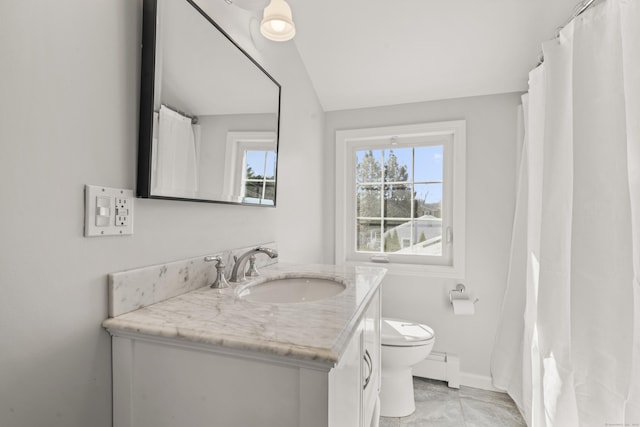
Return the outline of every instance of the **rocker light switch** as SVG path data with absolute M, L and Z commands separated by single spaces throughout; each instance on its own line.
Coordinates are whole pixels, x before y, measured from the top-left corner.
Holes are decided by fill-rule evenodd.
M 85 224 L 84 235 L 87 237 L 94 236 L 127 235 L 133 234 L 133 190 L 112 188 L 97 186 L 85 185 Z
M 96 200 L 95 223 L 97 227 L 105 227 L 109 226 L 110 222 L 111 212 L 111 198 L 106 196 L 97 196 Z

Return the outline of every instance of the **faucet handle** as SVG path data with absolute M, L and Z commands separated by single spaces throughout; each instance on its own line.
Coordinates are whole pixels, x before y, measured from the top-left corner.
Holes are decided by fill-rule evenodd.
M 245 274 L 245 277 L 256 277 L 260 275 L 260 274 L 255 264 L 256 260 L 256 256 L 252 254 L 249 258 L 249 267 Z
M 224 263 L 221 257 L 222 256 L 205 256 L 204 259 L 205 262 L 208 262 L 217 261 L 216 266 L 217 269 L 218 265 L 223 265 L 224 267 Z
M 226 266 L 220 256 L 206 256 L 204 259 L 205 262 L 217 261 L 215 267 L 217 271 L 216 280 L 209 286 L 212 288 L 219 289 L 226 288 L 230 286 L 225 277 L 224 272 Z

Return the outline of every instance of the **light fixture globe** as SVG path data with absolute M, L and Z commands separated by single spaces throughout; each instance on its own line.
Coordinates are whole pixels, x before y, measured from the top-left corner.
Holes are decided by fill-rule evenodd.
M 295 35 L 295 26 L 292 18 L 292 14 L 289 4 L 284 0 L 271 0 L 270 4 L 264 9 L 263 19 L 260 26 L 261 34 L 266 38 L 273 41 L 286 41 L 292 39 Z

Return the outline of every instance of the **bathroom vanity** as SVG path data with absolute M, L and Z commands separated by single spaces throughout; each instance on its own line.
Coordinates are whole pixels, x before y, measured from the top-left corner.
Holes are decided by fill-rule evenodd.
M 142 274 L 135 279 L 110 278 L 111 315 L 102 325 L 112 334 L 113 392 L 114 427 L 238 426 L 289 427 L 369 427 L 374 416 L 380 385 L 380 297 L 379 286 L 386 269 L 373 267 L 301 266 L 275 264 L 263 269 L 261 277 L 231 288 L 218 290 L 203 286 L 152 304 L 135 303 L 139 308 L 120 314 L 118 305 L 131 304 L 132 295 L 145 295 L 145 285 L 157 293 L 159 275 L 152 272 L 145 276 L 153 279 L 141 284 Z M 249 300 L 243 296 L 252 284 L 291 277 L 330 280 L 345 287 L 338 294 L 313 300 L 281 303 Z M 199 275 L 181 268 L 179 276 L 190 280 Z

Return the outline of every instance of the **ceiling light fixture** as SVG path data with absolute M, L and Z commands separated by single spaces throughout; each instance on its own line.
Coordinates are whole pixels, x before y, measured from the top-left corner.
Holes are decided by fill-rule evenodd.
M 285 0 L 272 0 L 264 10 L 263 19 L 260 26 L 260 30 L 263 36 L 268 39 L 274 41 L 287 41 L 293 38 L 296 32 L 294 23 L 292 19 L 292 15 L 291 8 Z

